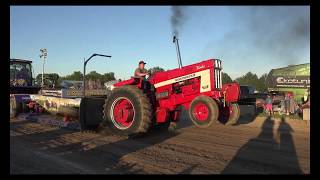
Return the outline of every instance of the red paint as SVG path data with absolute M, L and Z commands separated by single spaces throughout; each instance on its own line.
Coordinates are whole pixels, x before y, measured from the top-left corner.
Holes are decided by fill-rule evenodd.
M 199 103 L 197 104 L 196 104 L 194 108 L 192 114 L 193 112 L 194 117 L 199 121 L 203 121 L 207 120 L 207 119 L 209 115 L 209 111 L 208 107 L 204 104 L 203 103 Z
M 156 119 L 158 123 L 166 122 L 168 120 L 169 116 L 169 112 L 167 108 L 159 108 L 156 113 Z
M 28 108 L 30 109 L 34 109 L 34 107 L 36 103 L 35 101 L 30 101 L 28 104 Z
M 125 85 L 137 85 L 141 83 L 140 80 L 141 82 L 140 78 L 130 78 L 132 79 L 122 81 L 115 84 L 114 85 L 115 87 L 119 87 Z
M 222 97 L 224 92 L 226 93 L 226 99 L 225 97 L 226 102 L 237 102 L 239 98 L 240 94 L 240 85 L 237 83 L 229 83 L 227 84 L 223 84 L 222 89 Z
M 120 99 L 116 104 L 114 107 L 113 112 L 114 120 L 120 125 L 125 126 L 123 127 L 128 127 L 132 124 L 134 116 L 134 109 L 132 104 L 129 100 L 125 99 Z

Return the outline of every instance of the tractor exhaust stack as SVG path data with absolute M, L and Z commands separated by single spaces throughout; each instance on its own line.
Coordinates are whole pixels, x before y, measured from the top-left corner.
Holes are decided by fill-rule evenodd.
M 177 54 L 178 64 L 179 68 L 183 67 L 182 66 L 181 56 L 180 51 L 178 40 L 178 39 L 175 34 L 173 37 L 173 43 L 175 43 L 176 47 Z

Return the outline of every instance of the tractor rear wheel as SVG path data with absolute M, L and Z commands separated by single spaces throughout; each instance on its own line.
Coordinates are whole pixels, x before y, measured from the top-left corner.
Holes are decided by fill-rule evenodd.
M 219 120 L 222 124 L 227 125 L 235 125 L 237 123 L 240 116 L 240 108 L 238 104 L 236 103 L 230 103 L 230 104 L 223 107 L 221 109 Z
M 202 95 L 197 97 L 191 102 L 189 110 L 189 116 L 192 121 L 196 126 L 201 127 L 206 127 L 210 126 L 213 122 L 217 122 L 219 114 L 219 109 L 217 103 L 212 98 L 205 96 Z
M 129 86 L 124 86 L 114 89 L 106 100 L 104 105 L 104 109 L 103 111 L 105 124 L 109 126 L 111 130 L 117 133 L 124 135 L 136 135 L 144 133 L 148 131 L 151 123 L 152 115 L 152 110 L 151 105 L 147 96 L 139 89 L 137 87 L 128 85 Z

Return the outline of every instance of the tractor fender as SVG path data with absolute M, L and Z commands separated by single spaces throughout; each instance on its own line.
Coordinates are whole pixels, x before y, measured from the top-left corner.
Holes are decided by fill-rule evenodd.
M 225 99 L 226 102 L 237 102 L 239 100 L 240 94 L 240 85 L 237 83 L 226 83 L 228 84 L 223 84 L 222 89 L 222 95 Z

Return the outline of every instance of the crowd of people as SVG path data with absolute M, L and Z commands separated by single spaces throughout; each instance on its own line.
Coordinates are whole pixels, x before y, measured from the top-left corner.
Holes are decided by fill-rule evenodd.
M 285 93 L 285 95 L 283 99 L 282 100 L 281 99 L 279 104 L 275 105 L 275 96 L 273 96 L 270 94 L 268 94 L 266 99 L 264 108 L 267 113 L 271 116 L 272 115 L 274 115 L 275 106 L 277 106 L 277 111 L 278 111 L 280 115 L 284 114 L 288 115 L 297 114 L 301 116 L 304 108 L 309 108 L 310 106 L 310 94 L 308 90 L 304 96 L 303 98 L 302 96 L 301 103 L 298 103 L 296 102 L 292 93 Z

